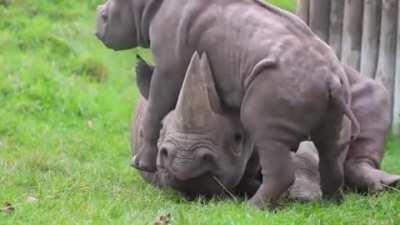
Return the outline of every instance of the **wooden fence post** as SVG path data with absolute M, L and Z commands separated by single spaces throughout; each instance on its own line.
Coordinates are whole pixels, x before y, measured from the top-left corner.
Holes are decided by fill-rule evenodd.
M 364 0 L 363 30 L 362 33 L 362 50 L 360 70 L 361 74 L 366 75 L 372 78 L 375 76 L 376 69 L 378 58 L 379 50 L 379 40 L 381 17 L 381 0 Z
M 330 5 L 330 1 L 332 0 L 310 0 L 309 26 L 321 39 L 327 43 L 329 39 L 329 25 Z
M 297 9 L 296 14 L 307 24 L 309 24 L 309 16 L 310 4 L 309 0 L 297 0 Z
M 400 135 L 400 0 L 297 0 L 298 6 L 297 13 L 310 27 L 319 37 L 330 45 L 337 55 L 341 62 L 348 65 L 361 72 L 361 74 L 371 77 L 384 84 L 390 95 L 392 119 L 392 131 L 396 134 Z
M 381 27 L 380 40 L 379 55 L 377 68 L 376 75 L 376 80 L 382 81 L 385 86 L 390 93 L 391 103 L 393 107 L 394 85 L 395 68 L 396 58 L 396 49 L 397 27 L 397 10 L 398 0 L 383 0 L 382 9 L 382 16 Z
M 345 0 L 344 19 L 343 29 L 342 50 L 342 62 L 352 67 L 358 71 L 360 67 L 361 49 L 362 22 L 363 8 L 363 0 Z
M 342 38 L 343 21 L 344 11 L 344 0 L 335 0 L 331 1 L 330 23 L 329 34 L 329 40 L 328 44 L 333 48 L 336 54 L 339 59 L 341 58 Z

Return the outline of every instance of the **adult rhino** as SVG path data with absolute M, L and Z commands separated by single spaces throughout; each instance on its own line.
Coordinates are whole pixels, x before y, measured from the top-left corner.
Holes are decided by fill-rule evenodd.
M 294 181 L 294 169 L 290 154 L 291 150 L 296 150 L 300 142 L 310 137 L 318 148 L 320 160 L 321 187 L 325 198 L 341 198 L 339 190 L 343 183 L 343 169 L 339 162 L 339 157 L 343 149 L 339 141 L 344 113 L 350 118 L 357 137 L 358 124 L 349 107 L 350 102 L 349 83 L 340 63 L 331 49 L 324 43 L 296 16 L 272 6 L 264 4 L 256 0 L 114 0 L 110 0 L 98 8 L 97 36 L 107 46 L 115 50 L 129 49 L 138 46 L 152 49 L 156 64 L 152 80 L 152 86 L 143 120 L 143 143 L 134 160 L 137 169 L 156 171 L 157 144 L 162 119 L 175 107 L 187 67 L 194 52 L 205 52 L 210 60 L 215 82 L 221 101 L 211 100 L 214 111 L 225 111 L 239 114 L 241 123 L 250 143 L 258 153 L 262 169 L 263 183 L 250 201 L 254 205 L 261 208 L 269 204 L 273 205 Z M 222 176 L 218 178 L 227 186 L 236 185 L 240 180 L 240 173 L 235 177 Z M 243 155 L 246 161 L 251 157 L 252 151 Z M 213 158 L 210 151 L 207 157 Z
M 372 192 L 382 191 L 387 186 L 393 185 L 400 181 L 400 176 L 389 174 L 379 169 L 384 153 L 384 142 L 390 126 L 390 113 L 389 96 L 383 85 L 378 82 L 360 74 L 348 66 L 344 67 L 351 86 L 352 108 L 361 126 L 360 136 L 351 144 L 345 158 L 344 167 L 346 182 L 351 188 Z M 155 173 L 140 172 L 146 180 L 159 186 L 173 187 L 188 196 L 203 195 L 215 195 L 225 191 L 211 176 L 203 176 L 208 173 L 207 163 L 187 153 L 190 149 L 190 145 L 197 145 L 201 143 L 201 139 L 196 143 L 189 143 L 189 145 L 180 141 L 187 138 L 181 139 L 169 144 L 164 142 L 177 134 L 181 136 L 190 135 L 190 126 L 197 117 L 210 118 L 217 115 L 209 108 L 200 106 L 196 102 L 208 105 L 208 93 L 194 79 L 190 79 L 193 83 L 186 82 L 182 87 L 179 107 L 185 106 L 186 110 L 196 111 L 196 114 L 187 114 L 184 109 L 176 109 L 168 114 L 164 120 L 159 141 L 159 147 L 168 147 L 178 152 L 174 155 L 188 154 L 187 165 L 191 167 L 179 166 L 173 169 L 174 160 L 180 159 L 176 156 L 168 158 L 173 162 L 166 164 Z M 318 155 L 314 145 L 308 142 L 302 142 L 296 154 L 292 154 L 295 167 L 295 182 L 289 190 L 289 198 L 297 200 L 308 201 L 318 200 L 320 196 L 318 166 Z M 232 158 L 234 152 L 246 151 L 250 146 L 245 144 L 246 140 L 241 127 L 238 123 L 237 117 L 233 114 L 226 114 L 215 122 L 211 120 L 204 124 L 205 129 L 199 131 L 203 139 L 211 140 L 215 143 L 230 143 L 220 145 L 216 150 L 217 158 Z M 148 97 L 152 74 L 154 67 L 146 63 L 142 58 L 138 57 L 136 72 L 137 83 L 142 96 L 138 102 L 136 115 L 132 122 L 132 150 L 138 149 L 143 142 L 139 132 Z M 247 165 L 246 171 L 237 186 L 232 188 L 235 193 L 251 196 L 260 184 L 259 169 L 257 155 L 253 155 Z M 238 167 L 243 164 L 244 159 L 239 157 L 238 161 L 224 161 Z M 190 90 L 193 95 L 188 95 L 184 98 L 185 89 Z M 159 161 L 163 161 L 166 155 L 159 154 Z M 177 126 L 181 121 L 185 121 L 185 126 Z M 185 105 L 183 101 L 187 101 Z M 198 171 L 206 171 L 202 173 Z

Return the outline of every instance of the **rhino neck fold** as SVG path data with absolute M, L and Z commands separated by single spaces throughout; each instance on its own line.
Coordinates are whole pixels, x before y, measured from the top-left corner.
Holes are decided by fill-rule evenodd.
M 143 3 L 144 4 L 140 7 L 134 7 L 134 9 L 133 9 L 136 21 L 137 39 L 139 47 L 148 48 L 150 47 L 150 25 L 158 11 L 163 1 L 164 0 L 144 0 Z

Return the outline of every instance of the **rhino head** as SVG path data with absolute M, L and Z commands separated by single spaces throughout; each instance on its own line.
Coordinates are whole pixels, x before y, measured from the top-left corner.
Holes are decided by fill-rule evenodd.
M 171 186 L 181 191 L 204 195 L 212 195 L 224 192 L 222 186 L 233 190 L 240 181 L 245 170 L 247 162 L 252 152 L 245 138 L 238 114 L 226 111 L 221 104 L 214 82 L 209 62 L 206 54 L 194 53 L 185 76 L 175 109 L 164 118 L 158 145 L 159 151 L 157 161 L 159 179 L 163 185 Z M 150 87 L 151 70 L 139 64 L 137 76 L 139 89 L 143 97 L 147 98 Z M 138 146 L 139 134 L 134 145 Z M 137 117 L 135 123 L 140 123 Z
M 97 7 L 97 19 L 96 36 L 108 47 L 115 50 L 121 50 L 130 49 L 139 46 L 148 47 L 150 43 L 149 34 L 149 28 L 152 18 L 160 5 L 162 1 L 156 0 L 109 0 L 104 4 Z

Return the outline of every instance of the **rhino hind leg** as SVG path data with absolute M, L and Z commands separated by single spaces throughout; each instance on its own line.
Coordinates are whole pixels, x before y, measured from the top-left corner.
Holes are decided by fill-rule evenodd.
M 340 111 L 336 111 L 332 108 L 323 121 L 325 121 L 320 127 L 312 132 L 312 139 L 319 153 L 319 168 L 321 189 L 323 194 L 324 199 L 332 200 L 338 203 L 340 203 L 343 199 L 341 188 L 344 183 L 343 161 L 341 159 L 343 156 L 345 150 L 340 142 L 341 130 L 344 123 L 343 120 L 343 116 Z
M 281 196 L 287 191 L 294 181 L 294 169 L 290 155 L 289 147 L 282 143 L 271 141 L 256 141 L 256 148 L 260 156 L 260 162 L 262 169 L 262 183 L 250 200 L 250 204 L 261 209 L 275 209 Z
M 345 162 L 346 179 L 346 183 L 350 188 L 365 192 L 374 193 L 390 189 L 392 187 L 400 185 L 400 175 L 396 175 L 385 172 L 376 168 L 370 163 L 366 161 L 358 160 L 349 160 Z

